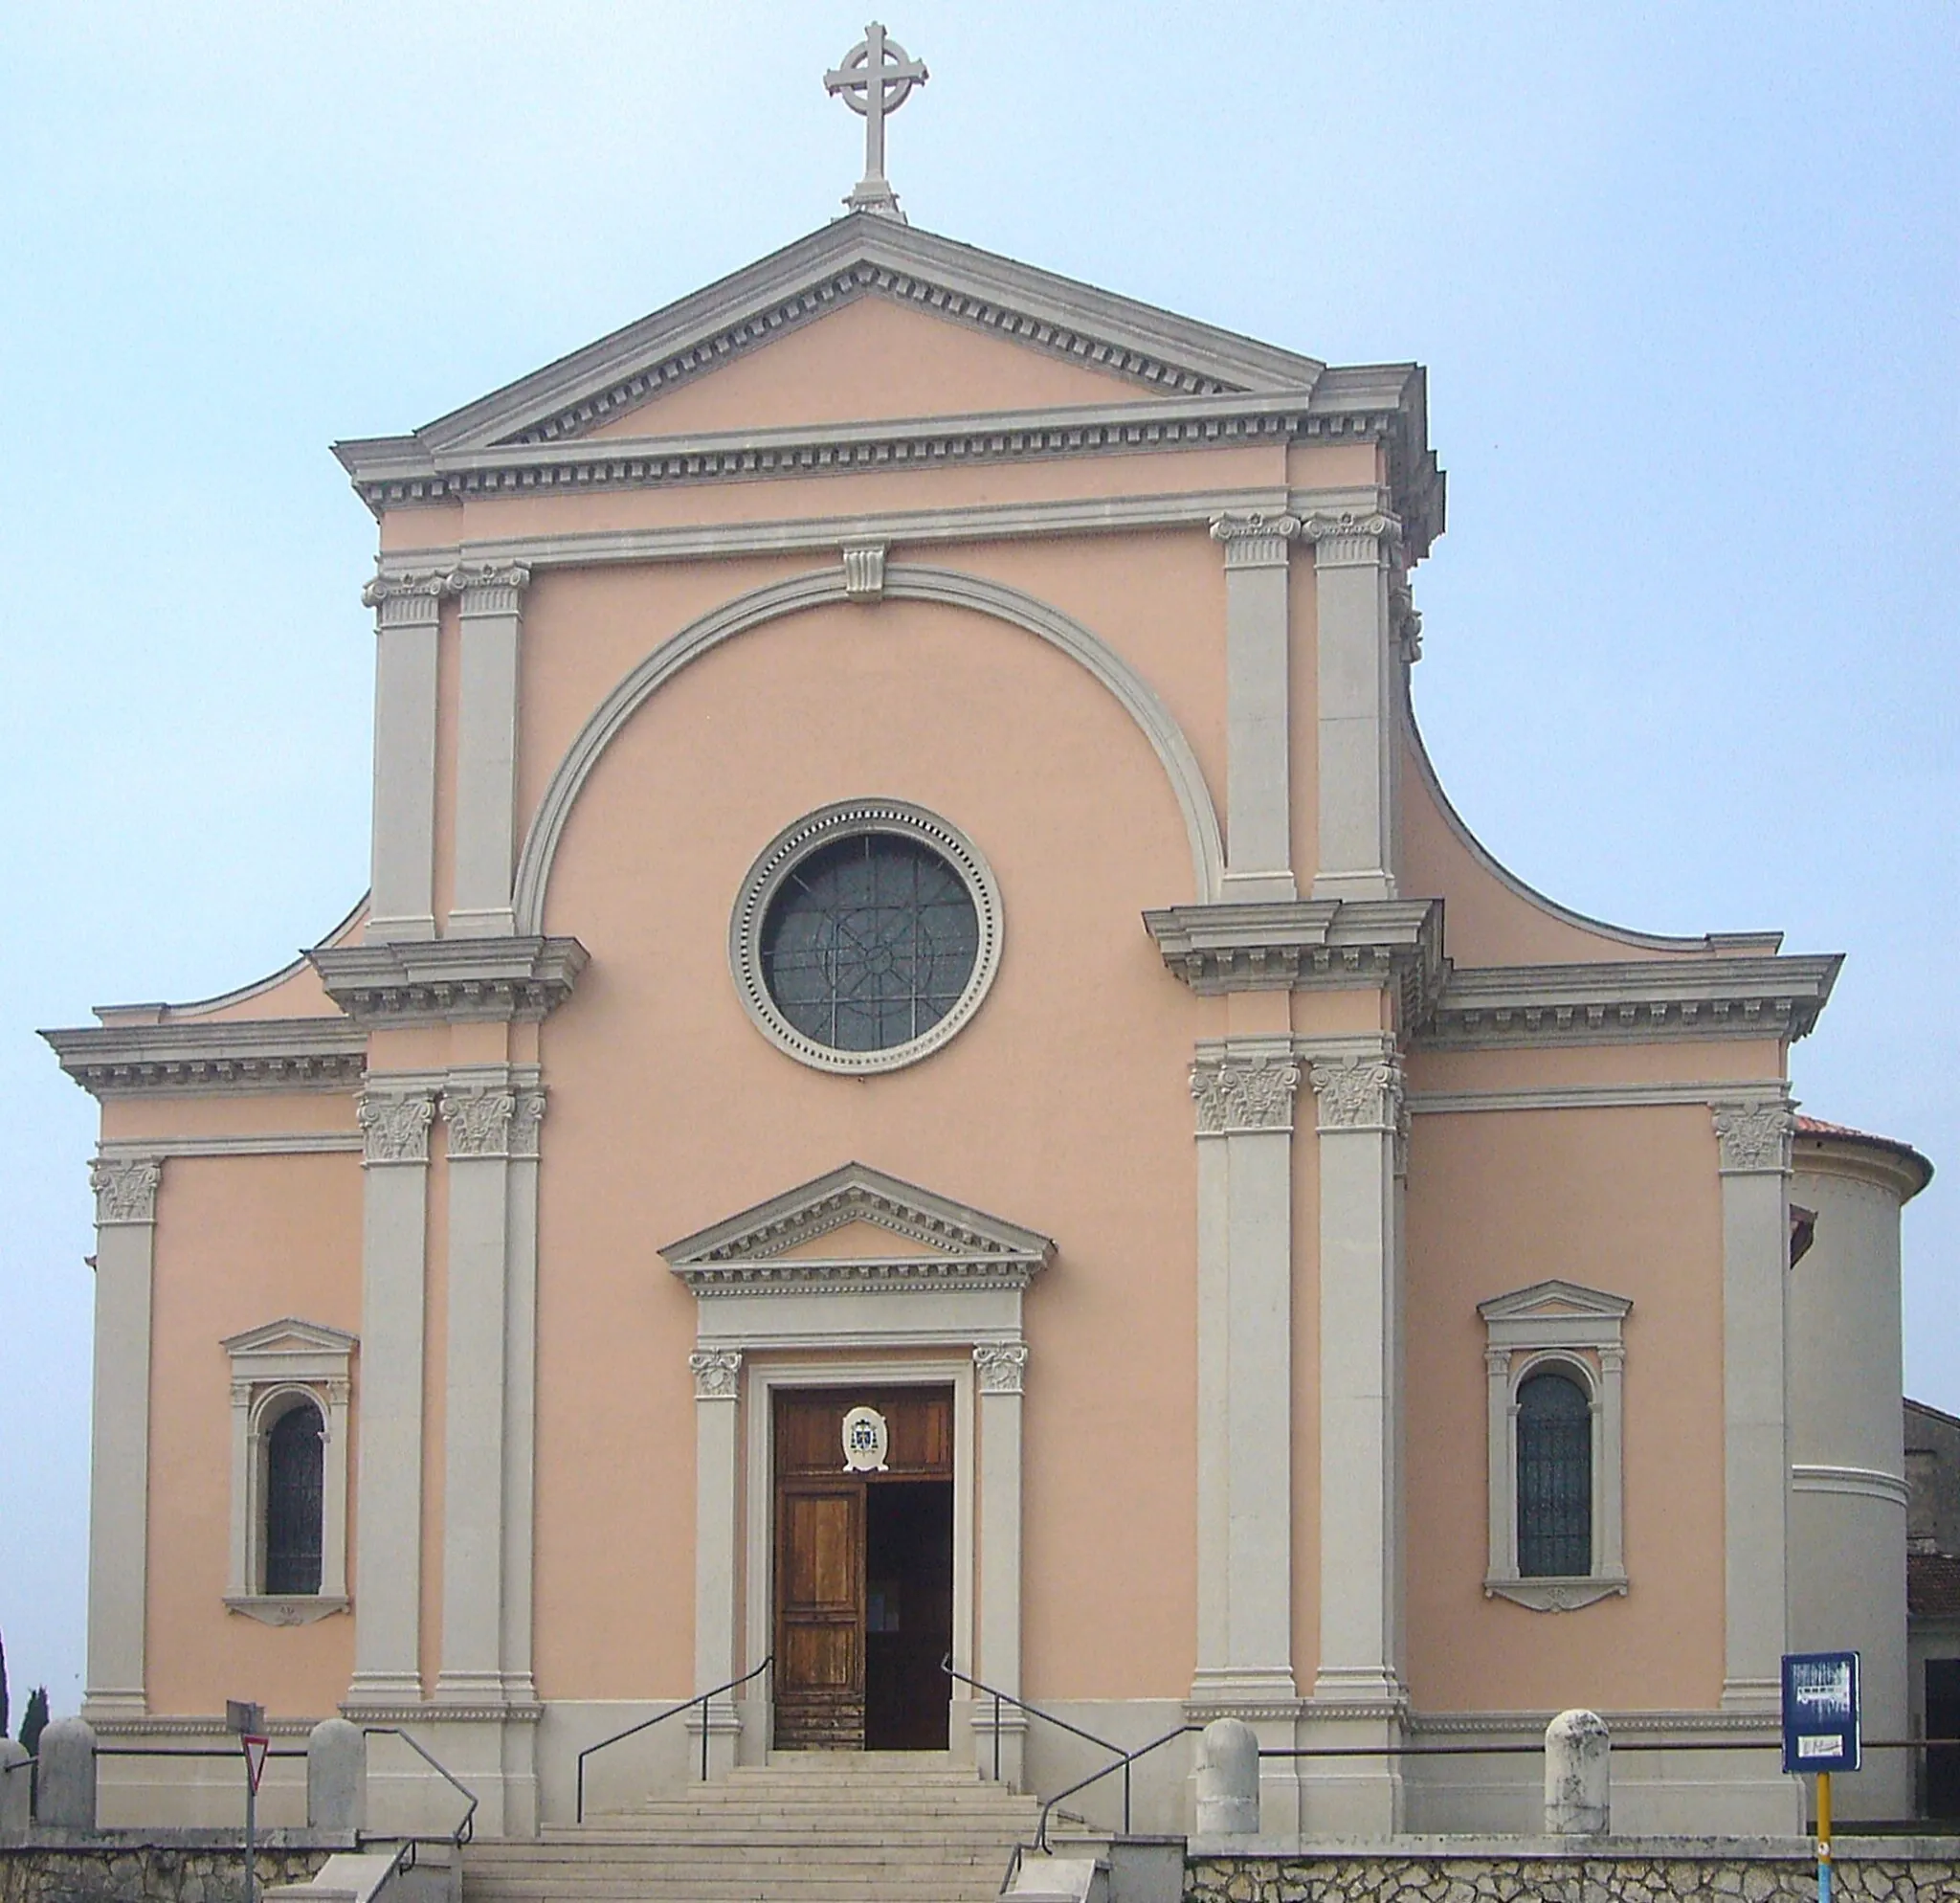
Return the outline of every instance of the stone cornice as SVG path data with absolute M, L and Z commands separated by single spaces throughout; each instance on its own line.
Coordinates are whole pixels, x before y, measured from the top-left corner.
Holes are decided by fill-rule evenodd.
M 319 948 L 307 953 L 328 993 L 360 1029 L 479 1020 L 539 1020 L 568 998 L 590 955 L 574 937 L 526 937 L 408 941 Z
M 102 1025 L 41 1032 L 67 1074 L 98 1099 L 145 1093 L 168 1095 L 226 1095 L 260 1091 L 351 1091 L 359 1086 L 365 1067 L 366 1034 L 342 1018 L 304 1018 Z
M 1169 969 L 1202 996 L 1246 990 L 1350 988 L 1395 985 L 1404 1025 L 1424 1023 L 1443 989 L 1446 968 L 1442 953 L 1442 907 L 1439 900 L 1319 900 L 1175 906 L 1142 915 Z
M 1810 1032 L 1829 996 L 1842 956 L 1717 955 L 1579 964 L 1451 969 L 1433 1019 L 1417 1035 L 1422 1049 L 1458 1049 L 1772 1037 L 1793 1041 Z

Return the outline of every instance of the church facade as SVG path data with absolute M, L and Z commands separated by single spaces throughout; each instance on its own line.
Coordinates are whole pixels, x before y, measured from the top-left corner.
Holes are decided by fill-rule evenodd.
M 110 1010 L 50 1041 L 101 1107 L 87 1714 L 107 1741 L 194 1742 L 233 1695 L 260 1699 L 284 1730 L 337 1713 L 410 1729 L 481 1799 L 480 1832 L 520 1836 L 776 1753 L 925 1749 L 1047 1795 L 1107 1758 L 1050 1716 L 1129 1749 L 1187 1722 L 1243 1715 L 1279 1756 L 1262 1760 L 1263 1828 L 1279 1835 L 1531 1827 L 1538 1763 L 1463 1748 L 1530 1742 L 1557 1709 L 1588 1705 L 1658 1752 L 1624 1760 L 1615 1819 L 1625 1829 L 1796 1830 L 1803 1798 L 1769 1751 L 1697 1750 L 1774 1736 L 1779 1655 L 1804 1644 L 1862 1646 L 1870 1735 L 1906 1723 L 1897 1208 L 1930 1174 L 1909 1151 L 1795 1119 L 1787 1057 L 1825 1006 L 1838 964 L 1754 931 L 1666 939 L 1578 918 L 1498 867 L 1444 799 L 1410 710 L 1420 629 L 1410 576 L 1444 525 L 1418 366 L 1330 367 L 923 233 L 877 204 L 413 434 L 338 448 L 379 529 L 372 891 L 294 968 L 205 1003 Z M 194 1760 L 117 1759 L 104 1819 L 220 1820 L 234 1800 Z M 1138 1827 L 1188 1827 L 1189 1736 L 1136 1767 Z M 378 1823 L 445 1826 L 453 1797 L 376 1748 Z M 1907 1765 L 1877 1758 L 1839 1811 L 1903 1815 Z M 706 1706 L 581 1759 L 612 1734 L 706 1690 Z

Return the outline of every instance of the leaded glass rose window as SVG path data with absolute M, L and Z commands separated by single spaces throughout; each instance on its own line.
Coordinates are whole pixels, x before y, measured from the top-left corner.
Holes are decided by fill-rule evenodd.
M 758 1027 L 791 1055 L 821 1069 L 860 1071 L 895 1068 L 935 1050 L 973 1014 L 991 982 L 998 955 L 1000 908 L 991 875 L 974 845 L 943 819 L 902 802 L 866 800 L 825 809 L 786 831 L 765 851 L 744 884 L 731 927 L 731 963 L 746 1004 Z

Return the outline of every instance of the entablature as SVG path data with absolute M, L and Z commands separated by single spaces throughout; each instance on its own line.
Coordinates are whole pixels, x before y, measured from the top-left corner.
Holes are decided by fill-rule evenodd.
M 1425 1023 L 1443 990 L 1447 969 L 1442 951 L 1442 904 L 1437 900 L 1308 900 L 1181 906 L 1145 912 L 1144 920 L 1170 971 L 1202 996 L 1236 991 L 1333 989 L 1395 985 L 1404 1025 Z
M 1658 959 L 1489 968 L 1451 967 L 1434 1016 L 1416 1036 L 1422 1049 L 1468 1049 L 1769 1037 L 1793 1041 L 1810 1032 L 1828 998 L 1842 959 L 1841 954 L 1775 956 L 1720 954 Z
M 260 1091 L 350 1090 L 358 1087 L 365 1070 L 367 1036 L 359 1026 L 336 1016 L 136 1024 L 122 1022 L 41 1032 L 67 1074 L 98 1099 L 144 1093 L 166 1095 L 212 1095 Z
M 461 1021 L 536 1021 L 565 1002 L 590 959 L 585 948 L 572 936 L 536 936 L 401 941 L 315 948 L 308 955 L 326 990 L 362 1034 L 374 1027 L 416 1026 Z

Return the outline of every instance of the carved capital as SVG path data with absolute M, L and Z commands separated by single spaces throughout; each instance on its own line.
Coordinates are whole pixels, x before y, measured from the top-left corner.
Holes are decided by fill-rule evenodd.
M 515 1104 L 509 1137 L 509 1153 L 513 1158 L 536 1159 L 540 1153 L 540 1129 L 546 1108 L 546 1098 L 543 1090 L 531 1089 L 515 1092 Z
M 1403 1067 L 1392 1057 L 1315 1062 L 1311 1067 L 1311 1082 L 1318 1098 L 1320 1131 L 1375 1131 L 1399 1134 L 1404 1108 Z
M 1211 518 L 1210 532 L 1223 546 L 1226 570 L 1257 568 L 1284 568 L 1288 565 L 1290 542 L 1302 532 L 1302 518 L 1288 513 L 1226 512 Z
M 447 1130 L 448 1153 L 452 1158 L 505 1157 L 509 1153 L 509 1131 L 516 1109 L 516 1098 L 512 1092 L 494 1088 L 473 1088 L 443 1093 L 442 1113 Z
M 1197 1132 L 1202 1137 L 1247 1131 L 1289 1131 L 1293 1126 L 1293 1103 L 1300 1078 L 1300 1064 L 1289 1056 L 1264 1053 L 1239 1054 L 1201 1055 L 1192 1065 L 1191 1089 L 1196 1106 Z
M 883 598 L 887 546 L 880 542 L 847 546 L 841 550 L 846 598 L 854 602 L 876 603 Z
M 980 1394 L 1022 1394 L 1029 1351 L 1024 1343 L 982 1343 L 972 1350 L 978 1387 Z
M 1344 511 L 1337 513 L 1314 513 L 1303 520 L 1301 533 L 1315 546 L 1317 567 L 1322 570 L 1344 567 L 1377 567 L 1384 566 L 1400 534 L 1399 519 L 1386 512 L 1360 513 Z
M 737 1397 L 742 1355 L 741 1351 L 732 1349 L 696 1350 L 689 1354 L 689 1366 L 694 1377 L 696 1399 L 734 1400 Z
M 371 1090 L 362 1094 L 357 1106 L 357 1120 L 364 1131 L 364 1162 L 368 1165 L 427 1164 L 429 1150 L 429 1134 L 435 1107 L 432 1091 L 388 1092 Z
M 97 1199 L 97 1226 L 148 1224 L 155 1220 L 155 1201 L 162 1175 L 161 1160 L 150 1158 L 111 1161 L 99 1160 L 92 1166 L 90 1178 Z
M 528 567 L 520 563 L 496 564 L 464 564 L 449 571 L 444 580 L 445 592 L 459 597 L 462 616 L 514 616 L 520 612 L 523 595 L 532 576 Z
M 1753 1103 L 1719 1105 L 1713 1108 L 1713 1124 L 1720 1147 L 1722 1174 L 1786 1174 L 1791 1166 L 1791 1146 L 1796 1119 L 1781 1098 Z
M 364 605 L 377 610 L 377 631 L 411 624 L 433 625 L 438 617 L 440 601 L 449 589 L 446 571 L 421 571 L 392 575 L 377 574 L 365 585 L 361 598 Z

